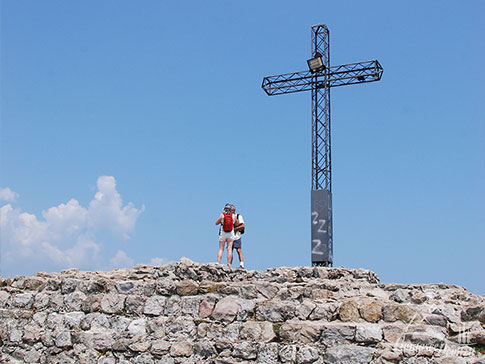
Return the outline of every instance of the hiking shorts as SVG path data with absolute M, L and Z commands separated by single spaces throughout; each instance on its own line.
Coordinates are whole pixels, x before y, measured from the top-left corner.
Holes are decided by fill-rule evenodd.
M 222 242 L 226 241 L 227 240 L 234 241 L 235 237 L 233 232 L 225 232 L 223 230 L 219 236 L 219 241 Z
M 234 240 L 233 247 L 234 248 L 232 249 L 241 248 L 242 242 L 241 243 L 241 238 L 237 240 Z

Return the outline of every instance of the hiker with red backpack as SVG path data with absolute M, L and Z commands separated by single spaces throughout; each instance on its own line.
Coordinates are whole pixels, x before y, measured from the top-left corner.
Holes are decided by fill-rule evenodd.
M 220 264 L 224 249 L 226 242 L 227 244 L 227 263 L 230 269 L 231 268 L 232 256 L 232 248 L 233 242 L 235 238 L 234 231 L 234 224 L 236 221 L 236 214 L 232 212 L 232 205 L 228 203 L 224 208 L 224 212 L 220 215 L 216 221 L 216 225 L 221 224 L 219 235 L 219 249 L 217 259 L 217 263 Z
M 235 234 L 235 236 L 233 244 L 233 249 L 235 249 L 238 255 L 240 263 L 240 268 L 244 269 L 244 259 L 242 251 L 242 246 L 241 235 L 244 234 L 245 226 L 244 220 L 241 214 L 236 214 L 236 218 L 234 226 Z M 231 209 L 233 213 L 236 213 L 236 207 L 233 205 L 231 205 Z M 232 265 L 232 261 L 231 259 L 231 263 Z

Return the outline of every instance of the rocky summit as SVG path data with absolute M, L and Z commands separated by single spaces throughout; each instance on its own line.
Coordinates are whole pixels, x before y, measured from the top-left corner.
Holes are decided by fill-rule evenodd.
M 443 284 L 382 284 L 375 273 L 362 269 L 310 267 L 284 267 L 258 271 L 247 271 L 214 264 L 199 264 L 184 258 L 179 262 L 158 266 L 138 266 L 132 269 L 120 269 L 107 272 L 91 272 L 72 269 L 57 273 L 39 273 L 31 277 L 0 278 L 0 363 L 163 364 L 184 363 L 221 364 L 244 363 L 341 364 L 364 363 L 452 364 L 485 363 L 485 296 L 475 295 L 458 286 Z

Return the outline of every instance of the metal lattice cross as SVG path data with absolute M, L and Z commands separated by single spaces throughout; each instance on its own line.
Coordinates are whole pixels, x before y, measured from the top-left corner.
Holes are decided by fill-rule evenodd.
M 311 91 L 312 95 L 312 177 L 311 210 L 311 253 L 312 265 L 329 266 L 333 264 L 332 215 L 332 189 L 331 154 L 330 113 L 330 88 L 340 86 L 378 81 L 382 78 L 383 69 L 377 60 L 347 64 L 336 66 L 330 66 L 329 38 L 329 32 L 326 25 L 320 24 L 311 27 L 312 45 L 311 56 L 316 59 L 320 59 L 323 65 L 319 68 L 310 70 L 265 77 L 261 86 L 268 95 L 275 95 L 292 93 L 304 91 Z

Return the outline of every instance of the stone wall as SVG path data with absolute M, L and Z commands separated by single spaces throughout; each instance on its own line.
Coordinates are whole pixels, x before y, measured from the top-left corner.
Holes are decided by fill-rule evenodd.
M 0 363 L 97 363 L 101 364 L 244 363 L 410 363 L 485 363 L 473 346 L 485 344 L 485 297 L 473 295 L 461 287 L 443 284 L 423 284 L 415 285 L 381 284 L 375 273 L 361 269 L 293 267 L 254 271 L 236 270 L 220 265 L 195 263 L 183 258 L 180 262 L 157 267 L 145 266 L 107 272 L 86 272 L 71 270 L 51 274 L 39 273 L 31 277 L 0 278 Z

